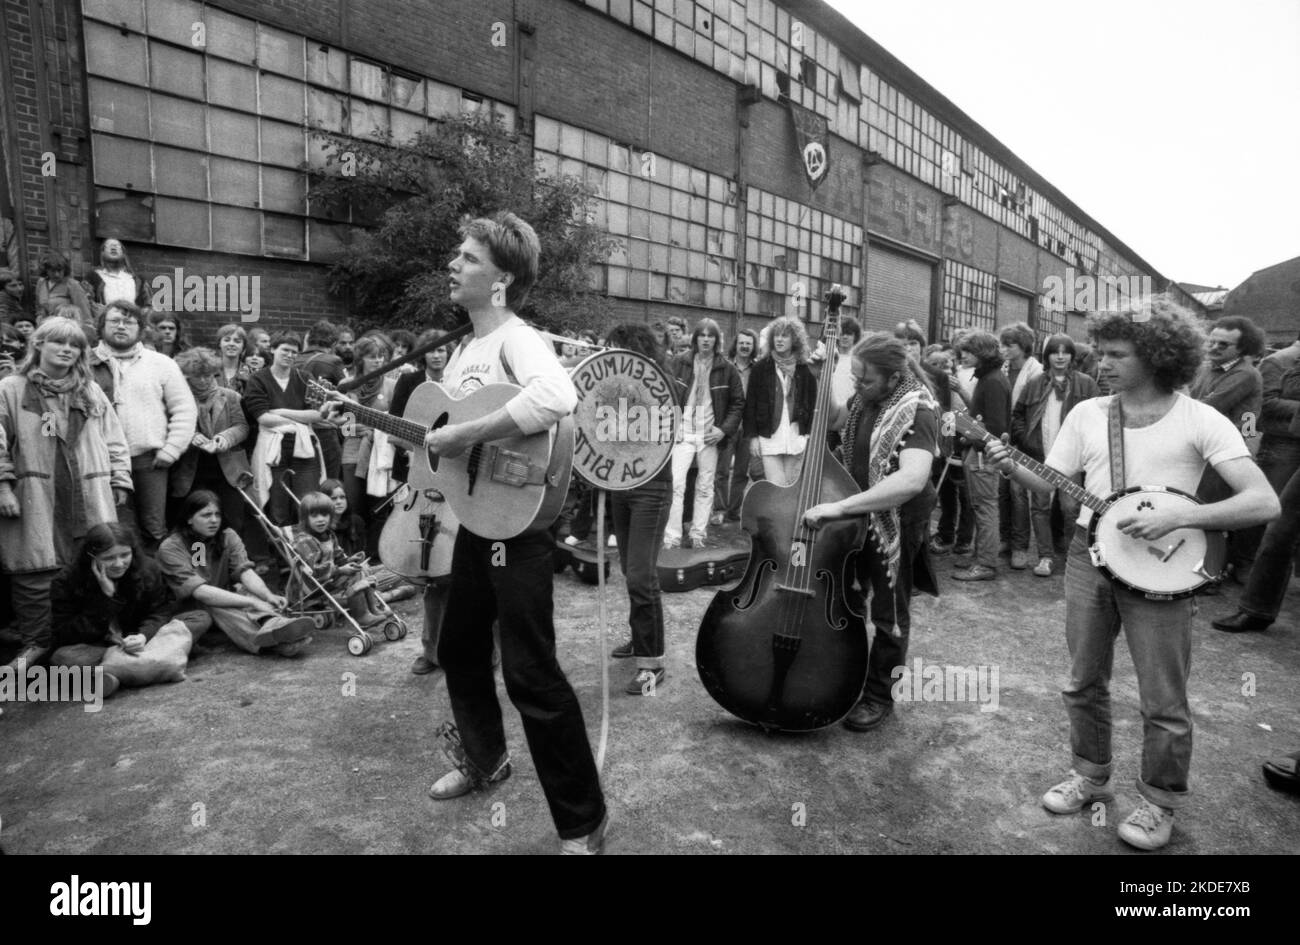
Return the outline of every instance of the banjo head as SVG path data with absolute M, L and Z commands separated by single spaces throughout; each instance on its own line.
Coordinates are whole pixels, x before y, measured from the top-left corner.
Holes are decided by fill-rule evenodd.
M 1176 598 L 1188 596 L 1213 578 L 1215 569 L 1207 558 L 1212 557 L 1212 538 L 1206 532 L 1196 528 L 1177 529 L 1155 541 L 1134 538 L 1121 532 L 1117 525 L 1122 521 L 1173 508 L 1200 505 L 1194 496 L 1177 489 L 1155 486 L 1135 486 L 1113 495 L 1105 512 L 1094 516 L 1090 525 L 1089 542 L 1096 566 L 1126 587 L 1154 598 Z

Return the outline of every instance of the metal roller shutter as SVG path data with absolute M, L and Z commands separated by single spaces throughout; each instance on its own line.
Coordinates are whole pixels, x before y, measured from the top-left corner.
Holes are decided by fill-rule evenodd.
M 1017 322 L 1029 322 L 1031 297 L 999 287 L 996 324 L 999 328 Z
M 933 266 L 928 262 L 872 244 L 868 250 L 866 300 L 860 316 L 864 331 L 892 330 L 898 322 L 914 318 L 925 330 L 929 326 L 932 307 L 932 286 Z

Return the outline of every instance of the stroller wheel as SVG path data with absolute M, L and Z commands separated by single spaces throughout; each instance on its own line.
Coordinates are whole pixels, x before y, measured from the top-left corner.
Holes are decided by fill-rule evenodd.
M 332 622 L 331 614 L 326 613 L 319 613 L 312 616 L 313 623 L 316 629 L 321 630 L 328 629 Z
M 382 630 L 385 639 L 389 641 L 396 641 L 402 638 L 403 634 L 401 625 L 396 620 L 389 620 L 384 623 Z
M 348 651 L 355 656 L 362 656 L 369 652 L 373 645 L 373 639 L 367 634 L 363 633 L 349 637 L 347 644 Z
M 408 629 L 404 622 L 399 622 L 398 629 L 399 630 L 398 639 L 404 639 L 407 635 Z

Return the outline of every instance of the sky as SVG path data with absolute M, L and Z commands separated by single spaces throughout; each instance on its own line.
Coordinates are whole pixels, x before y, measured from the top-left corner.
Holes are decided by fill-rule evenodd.
M 1067 3 L 1056 0 L 827 0 L 856 26 L 916 72 L 1166 277 L 1177 281 L 1233 288 L 1257 270 L 1300 255 L 1300 0 L 1095 0 Z

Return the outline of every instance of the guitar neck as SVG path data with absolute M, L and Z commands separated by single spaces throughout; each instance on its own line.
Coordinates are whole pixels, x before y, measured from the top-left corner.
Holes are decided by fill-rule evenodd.
M 350 413 L 359 421 L 381 431 L 405 441 L 418 445 L 422 443 L 430 428 L 415 422 L 396 417 L 386 412 L 362 406 L 345 400 L 345 411 Z

